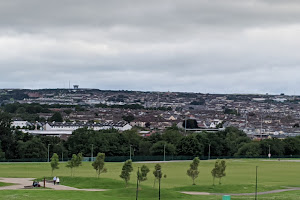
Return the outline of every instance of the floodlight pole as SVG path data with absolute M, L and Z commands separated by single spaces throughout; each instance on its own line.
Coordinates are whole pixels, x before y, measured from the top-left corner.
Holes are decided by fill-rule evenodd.
M 258 174 L 257 170 L 258 172 L 258 166 L 256 166 L 256 185 L 255 196 L 255 200 L 257 200 L 257 188 L 258 186 L 257 187 L 258 181 L 257 172 Z
M 48 144 L 48 163 L 50 160 L 50 155 L 49 148 L 50 144 Z
M 208 160 L 210 160 L 211 148 L 211 144 L 209 144 L 209 151 L 208 156 Z

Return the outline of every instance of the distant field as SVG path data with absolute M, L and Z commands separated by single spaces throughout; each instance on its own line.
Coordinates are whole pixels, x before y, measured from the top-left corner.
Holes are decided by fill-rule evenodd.
M 222 198 L 219 196 L 191 196 L 179 193 L 179 191 L 193 191 L 223 193 L 239 193 L 254 192 L 255 186 L 255 167 L 259 165 L 258 182 L 258 191 L 265 191 L 277 189 L 281 189 L 285 187 L 300 187 L 300 162 L 275 161 L 269 162 L 261 160 L 251 159 L 243 159 L 241 160 L 227 160 L 227 175 L 222 181 L 222 185 L 212 186 L 212 178 L 210 172 L 214 165 L 214 160 L 200 162 L 200 175 L 196 182 L 197 186 L 193 186 L 191 179 L 185 174 L 190 162 L 177 162 L 161 163 L 163 173 L 167 174 L 167 178 L 163 178 L 161 182 L 162 194 L 163 199 L 209 199 L 213 200 Z M 15 191 L 0 191 L 0 199 L 31 199 L 41 198 L 46 200 L 52 198 L 55 193 L 55 199 L 120 199 L 135 199 L 136 169 L 143 163 L 134 163 L 133 165 L 135 170 L 132 174 L 129 188 L 125 188 L 124 182 L 119 177 L 122 165 L 122 163 L 106 163 L 109 172 L 101 175 L 100 179 L 95 178 L 96 174 L 91 165 L 91 163 L 85 162 L 82 167 L 75 170 L 75 177 L 70 177 L 70 170 L 65 167 L 65 163 L 61 164 L 59 169 L 54 172 L 54 175 L 60 176 L 62 185 L 63 184 L 79 188 L 93 188 L 112 189 L 106 192 L 56 191 L 33 191 L 29 190 Z M 49 163 L 0 163 L 0 177 L 26 177 L 35 178 L 50 177 L 51 172 Z M 151 163 L 146 163 L 151 170 L 148 175 L 148 180 L 142 183 L 142 189 L 140 192 L 140 199 L 152 199 L 158 196 L 158 187 L 153 188 L 154 178 L 152 173 L 155 164 Z M 260 199 L 271 199 L 300 200 L 300 191 L 287 192 L 260 196 Z M 249 196 L 243 197 L 232 197 L 232 199 L 252 199 L 255 197 Z

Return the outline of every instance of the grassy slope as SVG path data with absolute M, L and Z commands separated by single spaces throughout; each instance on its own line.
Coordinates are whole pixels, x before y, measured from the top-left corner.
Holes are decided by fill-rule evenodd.
M 215 161 L 201 161 L 200 166 L 200 174 L 195 187 L 191 185 L 191 179 L 185 174 L 190 162 L 170 163 L 161 163 L 163 172 L 167 174 L 167 178 L 162 180 L 162 196 L 165 199 L 222 199 L 217 196 L 191 196 L 180 194 L 176 191 L 192 191 L 215 192 L 230 192 L 234 193 L 247 192 L 253 192 L 255 181 L 255 165 L 259 166 L 259 191 L 279 189 L 283 186 L 300 186 L 299 179 L 300 181 L 300 163 L 284 162 L 266 162 L 258 160 L 228 160 L 227 176 L 222 181 L 222 186 L 212 187 L 212 179 L 210 173 Z M 75 192 L 63 191 L 59 192 L 60 197 L 57 199 L 76 199 L 83 195 L 85 199 L 93 199 L 101 196 L 101 199 L 129 199 L 135 195 L 135 177 L 136 172 L 133 172 L 129 188 L 125 189 L 124 184 L 119 177 L 122 163 L 107 163 L 108 173 L 101 175 L 101 179 L 93 178 L 79 178 L 82 177 L 96 177 L 95 172 L 92 168 L 90 163 L 84 163 L 83 166 L 76 170 L 74 178 L 66 177 L 70 174 L 70 170 L 64 166 L 66 164 L 61 164 L 59 170 L 55 171 L 54 175 L 61 176 L 61 183 L 80 188 L 110 188 L 110 191 L 99 193 L 100 192 L 92 193 L 80 192 L 72 198 L 68 193 L 67 198 L 64 198 L 68 192 L 73 194 Z M 49 163 L 2 163 L 0 166 L 0 177 L 42 177 L 51 175 Z M 142 190 L 140 194 L 140 199 L 153 199 L 157 194 L 157 188 L 152 188 L 154 180 L 152 173 L 155 164 L 146 164 L 151 170 L 149 174 L 149 180 L 143 182 Z M 262 196 L 260 199 L 280 199 L 299 199 L 300 191 Z M 34 196 L 44 192 L 51 197 L 51 191 L 40 191 L 36 192 L 26 191 L 16 193 L 7 191 L 0 191 L 0 200 L 3 195 L 22 195 L 27 194 L 33 198 L 38 198 L 38 196 Z M 250 199 L 253 197 L 235 197 L 234 199 Z M 143 164 L 134 163 L 134 170 Z M 27 199 L 16 196 L 16 199 Z M 55 190 L 55 195 L 59 193 Z

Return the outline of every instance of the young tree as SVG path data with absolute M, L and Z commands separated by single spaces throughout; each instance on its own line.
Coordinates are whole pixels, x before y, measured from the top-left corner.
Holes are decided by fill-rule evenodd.
M 158 180 L 162 178 L 161 164 L 160 166 L 160 164 L 156 164 L 155 166 L 155 170 L 153 172 L 154 177 L 155 175 L 154 183 L 153 187 L 155 187 L 156 180 Z
M 221 184 L 221 178 L 225 176 L 226 176 L 225 169 L 226 171 L 226 161 L 224 160 L 217 160 L 216 159 L 215 166 L 211 172 L 211 173 L 213 177 L 213 185 L 215 185 L 215 178 L 219 178 L 219 184 Z
M 187 171 L 187 175 L 191 177 L 193 181 L 193 185 L 195 185 L 195 180 L 198 176 L 199 172 L 198 168 L 200 161 L 201 160 L 197 157 L 196 157 L 192 160 L 194 161 L 190 164 L 190 168 Z
M 127 162 L 126 160 L 122 168 L 122 170 L 120 176 L 123 180 L 124 178 L 125 184 L 126 182 L 126 187 L 128 186 L 128 182 L 130 179 L 130 173 L 133 171 L 132 162 L 131 160 L 127 160 Z
M 65 166 L 71 169 L 71 176 L 73 176 L 73 168 L 79 167 L 81 165 L 82 161 L 82 153 L 81 153 L 77 154 L 78 155 L 74 154 L 72 155 L 72 159 L 68 161 L 67 165 Z
M 78 153 L 77 155 L 77 159 L 75 161 L 75 167 L 78 167 L 82 165 L 82 162 L 83 158 L 82 153 Z
M 141 168 L 141 170 L 137 172 L 138 182 L 139 180 L 139 184 L 140 186 L 141 182 L 147 180 L 147 174 L 148 174 L 150 170 L 149 169 L 146 165 L 143 165 Z
M 58 164 L 59 166 L 59 158 L 57 154 L 55 152 L 51 158 L 51 162 L 50 163 L 52 170 L 51 176 L 53 176 L 53 172 L 55 169 L 59 169 Z
M 92 164 L 93 168 L 97 171 L 96 172 L 99 179 L 100 174 L 102 173 L 106 173 L 107 171 L 108 170 L 104 167 L 105 163 L 104 161 L 105 159 L 105 154 L 103 153 L 98 153 L 98 154 L 95 161 Z
M 218 165 L 220 165 L 219 169 L 220 167 L 219 174 L 219 184 L 221 184 L 221 178 L 226 176 L 225 169 L 226 171 L 226 161 L 225 160 L 221 160 L 220 164 Z

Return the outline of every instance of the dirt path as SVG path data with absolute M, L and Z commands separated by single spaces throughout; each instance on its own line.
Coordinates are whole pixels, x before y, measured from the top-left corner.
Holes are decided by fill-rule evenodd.
M 0 190 L 13 190 L 24 189 L 24 186 L 31 186 L 33 182 L 34 178 L 0 178 L 0 182 L 9 183 L 11 183 L 15 185 L 0 187 Z M 72 187 L 61 185 L 54 185 L 51 183 L 46 183 L 46 187 L 49 188 L 56 190 L 66 190 L 85 191 L 108 191 L 105 189 L 80 189 Z M 40 182 L 41 186 L 43 186 L 43 184 L 44 183 Z
M 236 193 L 232 194 L 224 193 L 215 193 L 199 192 L 180 192 L 184 194 L 195 195 L 223 195 L 240 196 L 251 196 L 256 194 L 254 193 Z M 281 189 L 269 191 L 261 192 L 256 193 L 259 195 L 270 194 L 283 192 L 292 191 L 300 190 L 300 188 L 296 187 L 298 188 L 293 188 Z

